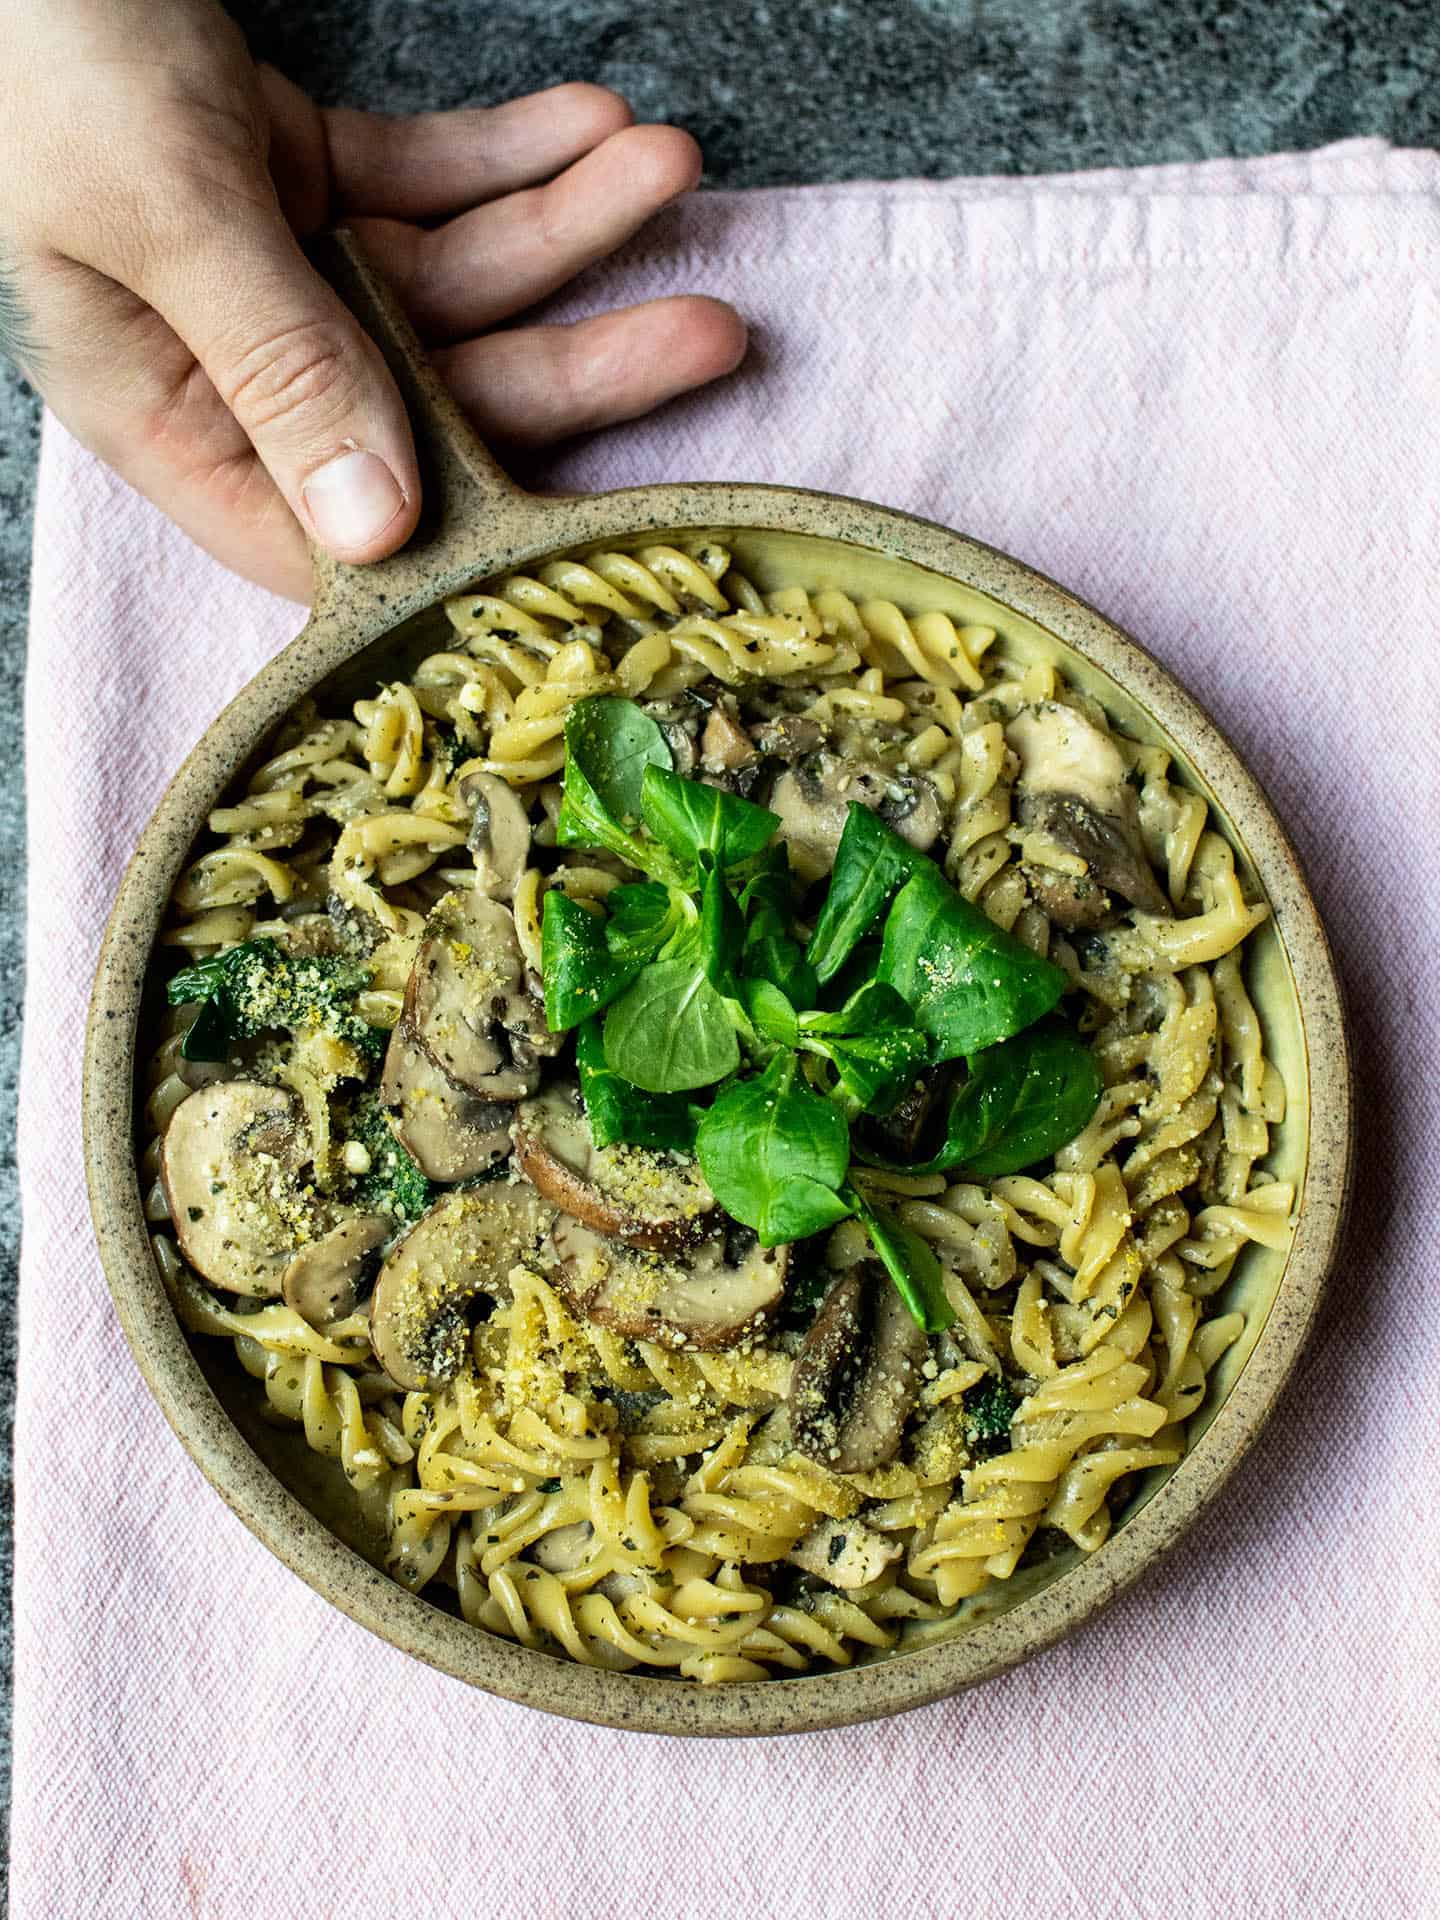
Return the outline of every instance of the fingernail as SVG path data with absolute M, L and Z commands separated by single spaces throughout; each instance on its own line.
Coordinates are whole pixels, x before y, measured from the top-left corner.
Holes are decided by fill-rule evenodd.
M 316 536 L 326 549 L 343 553 L 365 549 L 377 540 L 404 504 L 404 493 L 386 463 L 375 453 L 362 449 L 345 452 L 320 467 L 305 484 L 301 493 Z

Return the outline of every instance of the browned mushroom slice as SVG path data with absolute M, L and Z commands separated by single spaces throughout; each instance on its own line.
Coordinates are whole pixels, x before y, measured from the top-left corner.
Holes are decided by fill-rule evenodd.
M 640 1248 L 673 1252 L 702 1236 L 716 1203 L 697 1166 L 664 1153 L 622 1144 L 597 1149 L 576 1088 L 560 1083 L 517 1108 L 514 1135 L 516 1160 L 525 1174 L 549 1200 L 587 1226 Z
M 711 1350 L 735 1347 L 758 1333 L 783 1296 L 789 1247 L 762 1248 L 753 1233 L 734 1224 L 676 1257 L 634 1249 L 602 1236 L 563 1213 L 552 1228 L 550 1246 L 556 1260 L 555 1277 L 572 1304 L 591 1321 L 630 1337 L 672 1347 Z
M 428 1179 L 444 1183 L 469 1179 L 489 1169 L 510 1152 L 513 1105 L 485 1099 L 453 1083 L 415 1041 L 409 1022 L 404 1019 L 391 1033 L 386 1054 L 380 1099 L 390 1111 L 391 1125 L 398 1140 Z
M 435 909 L 407 985 L 405 1013 L 414 1037 L 451 1081 L 491 1100 L 517 1100 L 534 1091 L 539 1081 L 539 1059 L 562 1043 L 545 1028 L 543 1009 L 526 986 L 524 965 L 512 915 L 503 904 L 473 891 L 448 894 Z
M 1113 740 L 1076 710 L 1049 700 L 1021 711 L 1006 726 L 1006 741 L 1020 759 L 1015 811 L 1022 825 L 1042 833 L 1087 864 L 1087 878 L 1096 888 L 1111 888 L 1147 912 L 1169 915 L 1171 908 L 1149 862 L 1140 833 L 1136 795 L 1127 782 L 1125 764 Z M 1066 926 L 1089 924 L 1089 916 L 1073 912 L 1090 898 L 1077 892 Z
M 488 896 L 511 901 L 528 863 L 531 839 L 530 819 L 524 801 L 507 782 L 495 775 L 479 772 L 468 775 L 459 783 L 459 795 L 472 807 L 472 822 L 467 844 L 474 858 L 477 889 Z
M 785 1558 L 795 1565 L 840 1589 L 852 1589 L 865 1586 L 881 1576 L 887 1566 L 903 1554 L 901 1543 L 879 1533 L 858 1519 L 841 1520 L 826 1518 L 801 1540 Z
M 282 1274 L 299 1245 L 314 1237 L 322 1226 L 315 1199 L 298 1178 L 309 1157 L 298 1101 L 288 1092 L 249 1081 L 232 1079 L 199 1089 L 182 1101 L 172 1116 L 161 1146 L 160 1173 L 178 1240 L 186 1259 L 204 1277 L 227 1291 L 269 1299 L 280 1292 Z
M 707 717 L 700 741 L 700 764 L 708 773 L 731 772 L 754 764 L 759 758 L 758 750 L 733 710 L 733 701 L 721 697 L 712 708 Z
M 451 1378 L 465 1359 L 469 1310 L 478 1295 L 506 1295 L 512 1268 L 534 1255 L 554 1217 L 554 1210 L 527 1184 L 496 1184 L 451 1192 L 440 1199 L 391 1250 L 377 1277 L 370 1308 L 371 1342 L 378 1362 L 398 1387 L 414 1391 Z
M 820 722 L 808 716 L 785 714 L 763 721 L 752 730 L 756 747 L 765 755 L 791 762 L 814 753 L 824 745 L 825 731 Z
M 348 1218 L 294 1256 L 282 1277 L 281 1292 L 286 1304 L 315 1328 L 353 1313 L 372 1262 L 391 1229 L 391 1223 L 377 1214 L 358 1214 Z
M 780 832 L 798 875 L 808 883 L 831 871 L 851 801 L 876 813 L 910 844 L 923 851 L 934 843 L 943 823 L 943 810 L 934 785 L 921 774 L 855 763 L 831 752 L 819 752 L 786 769 L 775 782 L 768 804 L 781 818 Z
M 878 1263 L 866 1262 L 841 1274 L 832 1284 L 795 1360 L 789 1400 L 791 1427 L 798 1450 L 835 1472 L 865 1472 L 888 1462 L 897 1452 L 903 1429 L 919 1390 L 927 1339 Z

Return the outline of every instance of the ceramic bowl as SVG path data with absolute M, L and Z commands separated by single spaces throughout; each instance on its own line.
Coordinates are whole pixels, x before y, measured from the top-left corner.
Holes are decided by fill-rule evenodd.
M 1054 582 L 977 541 L 882 506 L 795 489 L 723 484 L 646 486 L 593 497 L 532 497 L 505 478 L 448 399 L 392 300 L 344 234 L 324 262 L 341 291 L 382 346 L 411 408 L 426 481 L 424 522 L 402 554 L 364 571 L 318 561 L 314 610 L 299 637 L 248 685 L 207 732 L 164 795 L 123 880 L 102 950 L 87 1039 L 84 1120 L 92 1208 L 108 1283 L 141 1371 L 179 1437 L 221 1496 L 276 1555 L 345 1613 L 409 1653 L 485 1690 L 556 1713 L 623 1727 L 711 1735 L 811 1730 L 887 1715 L 958 1692 L 1057 1640 L 1152 1566 L 1224 1484 L 1270 1414 L 1313 1320 L 1341 1229 L 1351 1147 L 1351 1091 L 1341 1001 L 1327 941 L 1295 854 L 1265 795 L 1208 716 L 1138 644 Z M 804 580 L 996 627 L 1012 656 L 1053 659 L 1128 732 L 1171 749 L 1186 782 L 1206 797 L 1246 877 L 1275 910 L 1254 943 L 1250 983 L 1290 1099 L 1270 1166 L 1298 1187 L 1298 1228 L 1289 1255 L 1247 1247 L 1219 1303 L 1244 1307 L 1247 1331 L 1219 1364 L 1180 1466 L 1147 1476 L 1107 1543 L 1093 1556 L 1063 1555 L 975 1598 L 953 1619 L 916 1631 L 893 1653 L 844 1670 L 708 1689 L 690 1683 L 591 1669 L 493 1637 L 395 1584 L 364 1557 L 341 1475 L 295 1437 L 263 1424 L 226 1343 L 191 1343 L 179 1326 L 151 1256 L 135 1164 L 139 1109 L 137 1074 L 155 1008 L 149 961 L 171 888 L 216 801 L 295 702 L 325 680 L 362 685 L 425 640 L 441 599 L 494 574 L 532 569 L 556 551 L 677 538 L 702 531 L 721 539 L 760 588 Z

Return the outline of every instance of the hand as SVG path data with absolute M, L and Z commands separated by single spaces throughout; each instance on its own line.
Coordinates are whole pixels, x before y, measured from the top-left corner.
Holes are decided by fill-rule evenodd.
M 0 27 L 0 338 L 67 427 L 230 567 L 296 599 L 310 597 L 305 533 L 344 561 L 371 562 L 403 544 L 418 518 L 419 474 L 403 405 L 379 353 L 303 255 L 301 238 L 343 216 L 398 291 L 446 377 L 481 432 L 503 443 L 537 444 L 638 414 L 734 368 L 745 350 L 744 324 L 728 305 L 693 295 L 659 300 L 575 324 L 491 331 L 627 240 L 656 210 L 696 185 L 702 163 L 693 139 L 670 126 L 634 126 L 626 103 L 601 87 L 572 83 L 498 107 L 396 119 L 349 110 L 321 111 L 278 73 L 251 63 L 239 32 L 211 0 L 14 0 Z

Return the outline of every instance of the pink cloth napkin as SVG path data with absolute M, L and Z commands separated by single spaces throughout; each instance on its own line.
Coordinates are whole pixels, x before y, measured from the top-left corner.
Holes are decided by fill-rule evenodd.
M 227 577 L 48 422 L 42 462 L 27 721 L 31 805 L 30 978 L 20 1126 L 25 1198 L 19 1437 L 14 1915 L 107 1920 L 437 1914 L 775 1916 L 831 1909 L 872 1916 L 1433 1916 L 1440 1911 L 1436 1730 L 1440 1344 L 1434 1245 L 1440 1124 L 1434 863 L 1440 841 L 1435 450 L 1440 411 L 1440 161 L 1362 141 L 1308 157 L 1049 180 L 870 185 L 709 196 L 689 203 L 565 298 L 562 314 L 692 286 L 732 296 L 757 325 L 756 364 L 727 386 L 556 458 L 548 477 L 571 488 L 698 477 L 780 480 L 875 497 L 974 532 L 1068 582 L 1141 636 L 1207 703 L 1253 764 L 1301 843 L 1352 997 L 1364 1129 L 1353 1231 L 1322 1326 L 1279 1413 L 1224 1497 L 1163 1567 L 1067 1642 L 975 1693 L 889 1723 L 786 1741 L 695 1745 L 551 1722 L 423 1669 L 342 1618 L 269 1557 L 204 1485 L 146 1396 L 113 1317 L 86 1221 L 76 1106 L 82 1017 L 97 943 L 121 865 L 171 770 L 213 713 L 297 627 L 297 612 Z

